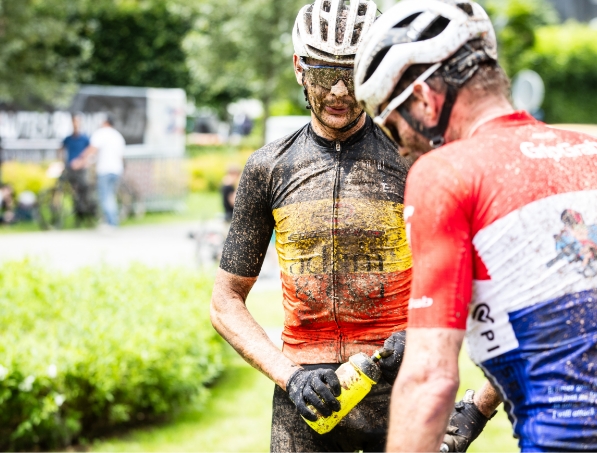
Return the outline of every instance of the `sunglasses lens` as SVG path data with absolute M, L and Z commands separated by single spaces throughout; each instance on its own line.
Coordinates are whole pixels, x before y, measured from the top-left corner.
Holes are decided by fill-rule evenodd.
M 329 90 L 340 80 L 344 82 L 349 91 L 354 91 L 354 74 L 352 69 L 338 68 L 309 68 L 304 72 L 310 84 L 317 85 Z

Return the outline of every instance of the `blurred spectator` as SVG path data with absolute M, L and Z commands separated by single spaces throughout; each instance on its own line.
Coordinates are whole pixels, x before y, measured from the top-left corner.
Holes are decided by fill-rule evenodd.
M 72 119 L 73 133 L 64 139 L 60 152 L 65 162 L 65 176 L 75 192 L 75 210 L 78 217 L 82 217 L 88 215 L 95 215 L 95 207 L 91 196 L 91 192 L 88 181 L 88 173 L 85 167 L 75 169 L 72 165 L 74 161 L 80 157 L 84 150 L 88 148 L 90 144 L 89 136 L 81 132 L 81 114 L 73 114 Z M 66 155 L 64 157 L 64 151 L 66 151 Z
M 234 145 L 239 145 L 240 141 L 243 136 L 247 136 L 251 133 L 253 126 L 253 122 L 246 114 L 242 113 L 238 113 L 233 116 L 233 120 L 231 128 L 230 139 L 230 143 Z
M 123 158 L 126 144 L 123 136 L 113 127 L 114 123 L 113 118 L 107 114 L 101 127 L 91 135 L 90 145 L 71 165 L 74 169 L 83 168 L 89 165 L 89 160 L 93 155 L 97 154 L 96 170 L 97 174 L 99 201 L 106 224 L 111 227 L 115 227 L 119 224 L 118 206 L 116 196 L 118 186 L 123 170 Z
M 235 199 L 239 180 L 241 173 L 241 169 L 235 165 L 231 165 L 228 169 L 222 181 L 221 191 L 225 216 L 225 220 L 230 223 L 232 219 Z
M 37 200 L 35 193 L 28 191 L 23 191 L 18 195 L 17 200 L 17 204 L 15 213 L 15 217 L 16 221 L 34 221 L 34 213 L 35 207 Z
M 14 191 L 11 185 L 5 184 L 0 184 L 0 223 L 7 224 L 14 223 L 15 219 L 15 214 L 14 209 L 15 205 L 14 198 Z

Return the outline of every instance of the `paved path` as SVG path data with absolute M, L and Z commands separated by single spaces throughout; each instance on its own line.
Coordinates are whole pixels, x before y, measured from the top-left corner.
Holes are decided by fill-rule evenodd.
M 66 271 L 71 271 L 80 267 L 101 264 L 124 266 L 137 262 L 154 267 L 184 267 L 197 269 L 196 242 L 188 237 L 188 233 L 198 228 L 198 222 L 185 222 L 185 223 L 150 225 L 124 227 L 107 233 L 96 230 L 76 230 L 4 234 L 0 235 L 0 261 L 15 260 L 30 258 L 54 268 Z M 258 281 L 255 290 L 280 289 L 279 273 L 276 262 L 270 251 L 264 270 L 264 277 Z
M 97 230 L 77 230 L 6 234 L 0 235 L 0 261 L 19 260 L 28 257 L 62 270 L 70 271 L 79 267 L 104 263 L 121 266 L 136 262 L 158 267 L 169 266 L 195 267 L 195 242 L 188 238 L 189 231 L 197 227 L 197 223 L 172 224 L 125 227 L 105 234 Z

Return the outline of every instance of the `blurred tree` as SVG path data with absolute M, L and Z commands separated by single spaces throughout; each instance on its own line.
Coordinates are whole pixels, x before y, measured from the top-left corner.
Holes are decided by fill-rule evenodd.
M 597 31 L 586 24 L 581 24 L 571 21 L 562 25 L 541 27 L 536 30 L 536 39 L 533 48 L 521 55 L 519 66 L 532 69 L 541 75 L 546 85 L 546 97 L 543 106 L 546 121 L 552 123 L 597 123 L 597 73 L 596 69 L 597 55 Z
M 520 64 L 520 55 L 534 46 L 536 39 L 535 32 L 538 27 L 556 23 L 558 19 L 558 14 L 554 7 L 545 0 L 488 0 L 483 3 L 492 19 L 496 29 L 500 49 L 500 59 L 503 67 L 510 76 L 515 75 L 522 68 Z
M 76 89 L 75 83 L 81 75 L 81 67 L 91 54 L 91 44 L 86 40 L 81 38 L 79 33 L 83 24 L 75 18 L 80 3 L 61 0 L 0 0 L 0 102 L 31 108 L 68 103 L 70 94 Z
M 194 29 L 187 38 L 185 43 L 192 80 L 192 91 L 198 104 L 209 105 L 219 108 L 220 113 L 224 114 L 223 108 L 227 103 L 243 97 L 252 96 L 262 100 L 266 119 L 270 113 L 272 101 L 278 98 L 286 98 L 296 104 L 298 87 L 294 78 L 292 66 L 292 28 L 299 9 L 308 0 L 206 0 L 200 9 L 201 13 Z
M 83 30 L 82 36 L 93 45 L 93 53 L 84 66 L 86 71 L 80 79 L 83 82 L 102 85 L 147 86 L 167 88 L 188 88 L 190 77 L 182 44 L 183 40 L 192 27 L 195 16 L 195 10 L 183 2 L 170 0 L 139 1 L 127 0 L 96 7 L 91 5 L 86 13 L 86 26 Z
M 581 24 L 571 21 L 558 25 L 558 14 L 551 4 L 544 0 L 488 0 L 483 3 L 492 18 L 498 35 L 500 58 L 502 64 L 511 77 L 523 69 L 532 69 L 540 74 L 546 85 L 546 94 L 543 106 L 546 121 L 550 123 L 596 123 L 597 107 L 594 100 L 597 96 L 597 72 L 594 65 L 597 60 L 597 31 L 586 24 Z

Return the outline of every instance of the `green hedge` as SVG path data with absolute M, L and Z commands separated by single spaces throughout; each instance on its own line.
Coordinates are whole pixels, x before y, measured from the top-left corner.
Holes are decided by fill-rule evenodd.
M 83 443 L 114 428 L 164 418 L 182 405 L 202 399 L 206 392 L 205 385 L 216 378 L 222 369 L 222 343 L 210 325 L 208 304 L 211 284 L 189 271 L 151 269 L 138 265 L 126 270 L 106 267 L 80 270 L 68 275 L 50 272 L 30 262 L 20 262 L 0 265 L 0 450 L 30 450 L 62 448 L 74 443 Z
M 189 187 L 192 192 L 209 192 L 218 191 L 221 185 L 224 176 L 229 166 L 234 165 L 242 169 L 246 163 L 253 150 L 234 151 L 233 149 L 227 149 L 223 151 L 217 150 L 211 152 L 197 153 L 195 157 L 187 159 L 187 170 L 190 180 Z
M 541 27 L 536 30 L 534 46 L 523 55 L 520 66 L 532 69 L 538 72 L 544 80 L 546 85 L 546 99 L 543 107 L 547 121 L 551 123 L 597 123 L 597 59 L 597 30 L 587 25 L 573 22 L 568 22 L 562 25 Z

